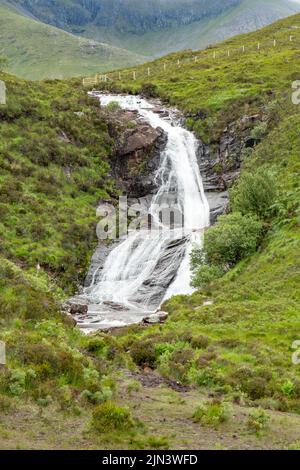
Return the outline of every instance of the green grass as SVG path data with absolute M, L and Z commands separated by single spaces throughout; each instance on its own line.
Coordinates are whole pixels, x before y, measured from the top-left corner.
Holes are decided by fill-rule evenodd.
M 0 33 L 1 53 L 9 59 L 8 68 L 10 72 L 27 79 L 58 78 L 77 76 L 111 70 L 116 67 L 123 67 L 142 62 L 144 57 L 113 46 L 73 35 L 64 31 L 24 16 L 12 10 L 4 5 L 0 5 Z
M 7 91 L 7 105 L 0 108 L 0 207 L 1 219 L 0 224 L 1 240 L 0 245 L 1 255 L 19 264 L 25 268 L 32 269 L 39 263 L 41 267 L 53 280 L 70 291 L 84 277 L 92 251 L 97 241 L 95 232 L 97 203 L 103 198 L 109 198 L 113 191 L 113 182 L 109 175 L 110 169 L 110 158 L 113 142 L 109 136 L 105 116 L 100 109 L 97 101 L 87 97 L 84 90 L 67 82 L 25 82 L 5 74 L 1 74 L 1 79 L 5 80 Z

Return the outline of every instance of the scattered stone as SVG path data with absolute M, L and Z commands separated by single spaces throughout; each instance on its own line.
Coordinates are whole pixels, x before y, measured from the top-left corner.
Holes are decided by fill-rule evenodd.
M 87 315 L 88 311 L 88 305 L 84 304 L 71 304 L 70 309 L 71 316 L 72 315 Z
M 155 324 L 162 323 L 166 321 L 168 317 L 168 313 L 166 312 L 160 311 L 156 313 L 148 316 L 143 319 L 143 323 L 150 324 Z

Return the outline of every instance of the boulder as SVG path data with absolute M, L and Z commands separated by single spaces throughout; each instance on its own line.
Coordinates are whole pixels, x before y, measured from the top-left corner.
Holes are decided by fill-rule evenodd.
M 163 311 L 159 311 L 154 314 L 152 314 L 148 316 L 143 319 L 143 323 L 150 324 L 157 324 L 162 323 L 167 320 L 168 316 L 168 313 Z
M 71 315 L 87 315 L 88 311 L 88 305 L 84 304 L 74 303 L 76 304 L 71 304 L 69 311 L 70 311 Z

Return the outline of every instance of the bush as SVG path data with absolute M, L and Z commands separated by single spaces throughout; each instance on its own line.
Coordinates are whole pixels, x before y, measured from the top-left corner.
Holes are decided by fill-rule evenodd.
M 109 401 L 100 405 L 96 407 L 93 413 L 92 422 L 92 427 L 97 431 L 103 433 L 114 430 L 126 430 L 133 427 L 133 420 L 130 411 L 126 408 L 119 407 L 112 402 Z
M 141 88 L 141 94 L 147 98 L 154 98 L 158 96 L 158 90 L 156 85 L 151 83 L 144 83 Z
M 242 175 L 231 191 L 231 207 L 233 211 L 242 213 L 243 214 L 254 214 L 263 219 L 267 217 L 270 214 L 272 206 L 274 205 L 277 192 L 275 179 L 271 173 L 267 171 L 261 171 L 253 173 L 247 172 Z
M 281 392 L 282 390 L 283 395 L 289 398 L 293 397 L 295 392 L 295 387 L 294 383 L 290 380 L 288 380 L 284 382 L 281 387 Z
M 211 425 L 216 427 L 230 419 L 232 414 L 232 409 L 229 403 L 225 402 L 215 402 L 211 403 L 204 403 L 199 406 L 196 410 L 193 416 L 193 420 L 197 423 L 199 422 L 205 425 Z
M 247 425 L 248 425 L 248 429 L 252 432 L 258 433 L 262 431 L 267 428 L 267 425 L 270 419 L 268 415 L 263 409 L 259 408 L 254 410 L 250 412 Z
M 255 140 L 255 141 L 259 141 L 263 139 L 266 135 L 268 131 L 268 124 L 264 122 L 262 122 L 252 129 L 251 136 L 251 138 Z
M 196 269 L 192 278 L 192 286 L 195 287 L 202 287 L 209 284 L 215 280 L 223 276 L 225 272 L 221 267 L 215 265 L 211 265 L 207 264 L 205 262 L 202 264 Z
M 141 340 L 141 341 L 134 343 L 131 348 L 130 353 L 135 363 L 139 366 L 145 366 L 154 367 L 156 362 L 155 346 L 153 342 L 148 340 Z
M 106 109 L 112 112 L 115 112 L 121 109 L 121 108 L 118 102 L 114 101 L 113 101 L 109 103 L 106 108 L 108 108 Z
M 196 248 L 192 251 L 191 260 L 191 266 L 193 273 L 193 286 L 199 287 L 217 278 L 244 258 L 254 253 L 258 246 L 262 231 L 262 224 L 254 215 L 243 215 L 238 212 L 237 212 L 220 217 L 217 224 L 206 231 L 204 239 L 204 249 Z
M 244 383 L 242 384 L 242 388 L 252 400 L 255 400 L 268 396 L 269 392 L 268 381 L 265 379 L 261 377 L 256 377 L 250 379 Z

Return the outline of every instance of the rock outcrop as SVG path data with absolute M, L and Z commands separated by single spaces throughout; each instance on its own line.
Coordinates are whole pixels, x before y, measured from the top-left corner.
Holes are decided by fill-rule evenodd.
M 154 177 L 160 161 L 160 156 L 166 145 L 167 141 L 167 136 L 161 128 L 154 128 L 138 116 L 136 112 L 121 110 L 114 114 L 109 126 L 109 131 L 115 142 L 115 151 L 111 160 L 111 164 L 113 175 L 117 182 L 119 188 L 130 198 L 140 198 L 154 193 L 157 188 Z
M 230 123 L 224 130 L 218 142 L 213 142 L 213 145 L 207 145 L 200 141 L 198 153 L 198 160 L 205 190 L 210 205 L 211 213 L 211 224 L 215 223 L 218 216 L 226 212 L 229 200 L 228 191 L 238 176 L 246 149 L 254 147 L 257 143 L 251 136 L 251 130 L 265 118 L 258 114 L 254 115 L 246 115 L 237 121 Z M 206 116 L 198 116 L 202 120 Z

